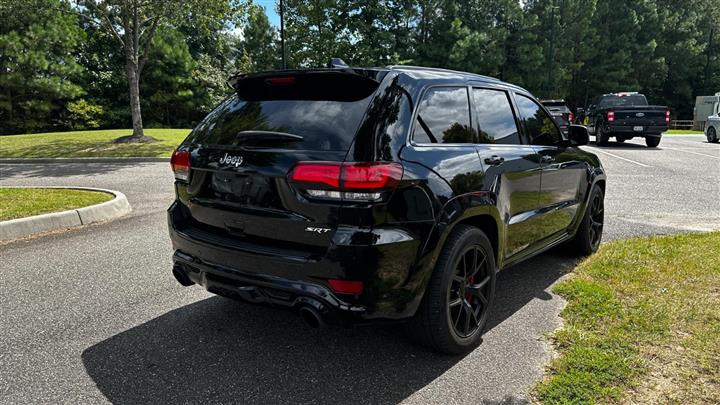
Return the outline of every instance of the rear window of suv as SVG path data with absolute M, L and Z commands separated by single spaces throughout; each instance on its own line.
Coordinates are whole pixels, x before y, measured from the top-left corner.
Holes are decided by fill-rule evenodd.
M 272 140 L 255 139 L 250 142 L 242 141 L 243 146 L 271 146 L 305 150 L 344 151 L 348 150 L 359 127 L 377 86 L 376 82 L 361 84 L 365 88 L 357 88 L 358 83 L 352 83 L 342 87 L 332 78 L 325 77 L 321 79 L 304 78 L 297 83 L 285 82 L 274 87 L 268 82 L 273 79 L 256 80 L 249 84 L 250 90 L 242 89 L 226 100 L 205 118 L 193 131 L 186 142 L 192 144 L 232 146 L 240 143 L 238 134 L 244 131 L 267 131 L 302 136 L 302 141 Z M 328 86 L 328 81 L 332 82 L 333 86 Z

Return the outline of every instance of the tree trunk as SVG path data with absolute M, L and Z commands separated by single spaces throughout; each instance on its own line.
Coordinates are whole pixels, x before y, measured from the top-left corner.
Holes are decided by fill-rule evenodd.
M 126 63 L 127 76 L 129 85 L 130 95 L 130 103 L 133 128 L 132 138 L 142 139 L 144 135 L 141 112 L 139 89 L 139 72 L 136 64 L 129 59 Z

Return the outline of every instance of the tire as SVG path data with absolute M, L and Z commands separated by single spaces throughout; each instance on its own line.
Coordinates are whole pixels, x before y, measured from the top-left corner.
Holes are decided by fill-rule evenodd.
M 602 127 L 602 124 L 597 124 L 596 127 L 596 144 L 599 146 L 604 146 L 608 144 L 609 138 L 608 134 L 605 131 Z
M 707 132 L 707 137 L 708 143 L 717 143 L 719 140 L 718 135 L 714 127 L 710 127 Z
M 479 343 L 494 300 L 496 279 L 496 272 L 494 254 L 491 243 L 483 231 L 475 227 L 460 224 L 448 238 L 437 262 L 418 311 L 408 326 L 407 331 L 412 339 L 425 346 L 446 354 L 464 354 L 475 348 Z M 466 278 L 468 270 L 475 275 Z M 484 261 L 480 258 L 480 254 L 484 254 Z
M 661 138 L 662 137 L 646 137 L 645 139 L 647 147 L 656 147 L 660 144 Z
M 623 143 L 627 140 L 625 138 L 621 137 L 616 137 L 616 142 L 619 143 Z
M 602 190 L 599 186 L 595 185 L 592 189 L 586 210 L 581 223 L 574 237 L 567 245 L 571 254 L 575 256 L 588 256 L 596 252 L 602 239 L 602 233 L 604 225 L 604 194 Z

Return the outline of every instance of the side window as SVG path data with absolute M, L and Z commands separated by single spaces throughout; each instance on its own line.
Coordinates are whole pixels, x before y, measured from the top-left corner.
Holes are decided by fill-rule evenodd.
M 469 99 L 466 87 L 436 87 L 428 90 L 419 104 L 413 137 L 414 141 L 420 143 L 476 143 L 477 136 L 470 125 Z
M 473 94 L 474 107 L 476 111 L 477 123 L 478 142 L 486 144 L 521 144 L 521 142 L 513 111 L 507 93 L 502 90 L 486 89 L 474 88 Z
M 533 100 L 525 96 L 517 94 L 516 100 L 521 117 L 530 140 L 530 143 L 534 145 L 554 146 L 561 143 L 562 137 L 552 118 Z

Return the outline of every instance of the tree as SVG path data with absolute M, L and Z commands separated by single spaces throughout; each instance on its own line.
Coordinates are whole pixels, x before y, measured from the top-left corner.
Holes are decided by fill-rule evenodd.
M 116 44 L 122 49 L 125 59 L 125 69 L 129 90 L 130 107 L 132 119 L 133 132 L 132 136 L 120 138 L 119 141 L 152 141 L 153 139 L 144 135 L 140 99 L 140 77 L 151 54 L 150 48 L 158 29 L 179 24 L 190 19 L 199 27 L 225 19 L 234 14 L 239 4 L 225 0 L 184 0 L 180 1 L 164 0 L 145 1 L 141 0 L 77 0 L 77 10 L 116 40 Z
M 3 2 L 0 7 L 0 133 L 33 132 L 63 127 L 63 122 L 73 118 L 65 107 L 68 102 L 76 99 L 85 93 L 79 83 L 84 68 L 77 62 L 77 52 L 85 36 L 77 24 L 76 17 L 68 13 L 68 9 L 57 0 L 46 0 L 41 2 Z
M 251 5 L 248 11 L 248 15 L 247 22 L 242 32 L 243 32 L 241 45 L 243 54 L 247 57 L 250 63 L 252 71 L 257 71 L 270 70 L 280 68 L 279 53 L 275 46 L 276 30 L 271 26 L 263 7 L 256 5 Z

